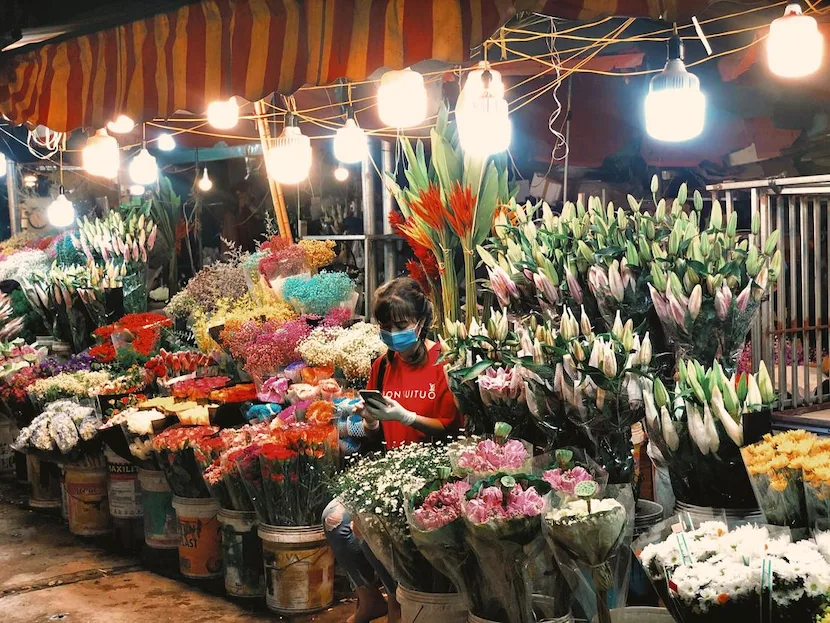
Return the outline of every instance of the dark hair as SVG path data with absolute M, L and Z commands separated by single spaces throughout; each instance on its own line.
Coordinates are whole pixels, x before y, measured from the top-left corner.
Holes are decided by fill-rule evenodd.
M 419 337 L 420 341 L 419 351 L 415 360 L 416 365 L 423 365 L 426 360 L 426 350 L 424 342 L 433 323 L 434 311 L 430 301 L 420 284 L 409 277 L 400 277 L 386 283 L 376 291 L 373 311 L 375 319 L 382 325 L 393 325 L 401 323 L 416 323 L 423 322 Z M 388 356 L 391 362 L 393 352 L 389 351 Z

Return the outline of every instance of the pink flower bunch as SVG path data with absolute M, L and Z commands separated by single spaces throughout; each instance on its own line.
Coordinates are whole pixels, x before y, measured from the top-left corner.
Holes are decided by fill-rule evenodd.
M 288 390 L 286 394 L 287 400 L 293 404 L 301 402 L 317 400 L 321 398 L 321 391 L 319 387 L 305 383 L 294 383 Z
M 521 469 L 528 457 L 528 451 L 520 440 L 509 440 L 503 444 L 499 444 L 492 440 L 485 440 L 478 443 L 474 450 L 463 451 L 458 460 L 458 465 L 465 469 L 471 470 L 476 473 L 494 473 L 499 471 Z
M 352 318 L 353 314 L 352 310 L 346 307 L 341 307 L 334 307 L 327 312 L 323 320 L 322 325 L 327 327 L 342 326 Z
M 258 399 L 263 402 L 283 404 L 286 400 L 286 394 L 289 388 L 290 382 L 287 378 L 279 377 L 274 377 L 265 381 L 262 385 L 257 394 Z
M 589 472 L 581 467 L 577 466 L 569 470 L 564 471 L 560 468 L 545 471 L 542 475 L 542 479 L 549 483 L 554 490 L 565 493 L 569 495 L 574 495 L 574 490 L 577 484 L 584 481 L 590 481 L 594 479 Z
M 506 501 L 503 492 L 500 487 L 485 487 L 481 489 L 476 497 L 466 503 L 464 507 L 464 514 L 473 524 L 482 524 L 492 520 L 508 519 L 516 519 L 537 516 L 541 513 L 544 503 L 542 496 L 531 486 L 524 490 L 518 482 L 507 495 Z
M 492 404 L 503 403 L 513 404 L 517 402 L 524 402 L 525 396 L 525 383 L 521 376 L 515 368 L 490 368 L 477 379 L 482 400 L 484 404 L 488 406 Z
M 271 324 L 271 331 L 264 330 L 253 340 L 245 346 L 243 356 L 245 360 L 245 370 L 253 376 L 266 377 L 299 358 L 295 350 L 300 342 L 310 334 L 311 328 L 304 318 L 286 322 L 275 328 L 271 322 L 262 323 L 262 329 Z
M 436 530 L 449 524 L 461 517 L 462 505 L 466 494 L 471 487 L 466 481 L 458 481 L 453 483 L 446 483 L 438 490 L 427 495 L 422 505 L 414 511 L 414 515 L 424 530 Z

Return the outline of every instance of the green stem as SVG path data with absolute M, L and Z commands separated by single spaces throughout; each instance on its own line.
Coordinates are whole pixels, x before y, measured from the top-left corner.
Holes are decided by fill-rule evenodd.
M 443 256 L 441 277 L 442 295 L 445 315 L 452 323 L 456 322 L 458 315 L 458 301 L 459 301 L 454 259 L 454 250 L 443 246 Z
M 478 320 L 477 293 L 475 279 L 475 256 L 472 249 L 463 249 L 465 274 L 465 295 L 466 325 L 469 327 L 473 319 Z

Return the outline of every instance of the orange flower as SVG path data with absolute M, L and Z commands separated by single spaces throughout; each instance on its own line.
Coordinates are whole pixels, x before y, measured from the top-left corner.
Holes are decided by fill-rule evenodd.
M 415 219 L 409 218 L 398 229 L 409 241 L 421 246 L 429 249 L 435 254 L 440 254 L 440 250 L 436 250 L 433 242 L 424 228 Z
M 443 230 L 445 226 L 446 209 L 441 197 L 441 193 L 440 189 L 437 185 L 430 183 L 426 190 L 420 190 L 418 200 L 412 201 L 409 205 L 410 210 L 429 227 L 435 232 L 439 232 Z
M 473 211 L 476 204 L 477 197 L 473 195 L 470 186 L 462 188 L 460 184 L 456 182 L 453 185 L 449 196 L 450 210 L 447 216 L 447 220 L 451 228 L 458 237 L 464 240 L 468 234 L 472 231 L 474 225 L 473 220 L 474 216 Z

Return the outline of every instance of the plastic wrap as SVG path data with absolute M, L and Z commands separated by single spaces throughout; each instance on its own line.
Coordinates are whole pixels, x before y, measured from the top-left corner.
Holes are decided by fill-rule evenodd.
M 598 616 L 600 623 L 610 623 L 610 608 L 624 607 L 630 572 L 629 546 L 633 535 L 634 497 L 630 486 L 609 485 L 602 489 L 594 484 L 595 497 L 586 496 L 582 499 L 554 492 L 547 495 L 542 526 L 545 538 L 573 592 L 589 619 Z
M 146 264 L 141 264 L 132 267 L 122 279 L 123 299 L 124 312 L 127 314 L 147 312 L 148 290 L 147 286 L 148 276 L 148 270 Z

